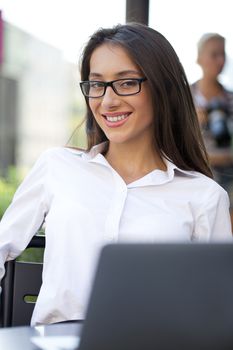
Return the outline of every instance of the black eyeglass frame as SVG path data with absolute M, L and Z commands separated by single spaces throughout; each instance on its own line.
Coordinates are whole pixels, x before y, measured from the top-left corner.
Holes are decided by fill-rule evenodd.
M 85 97 L 92 98 L 99 98 L 104 96 L 106 92 L 107 87 L 110 86 L 113 90 L 118 96 L 130 96 L 138 94 L 141 90 L 141 83 L 147 80 L 147 78 L 145 77 L 143 78 L 131 78 L 117 79 L 112 81 L 106 82 L 94 80 L 90 81 L 81 81 L 79 84 L 82 92 Z M 139 83 L 138 87 L 139 87 L 138 91 L 134 93 L 124 94 L 118 93 L 116 89 L 113 84 L 118 81 L 128 81 L 128 80 L 132 81 L 136 81 Z M 104 88 L 103 93 L 99 96 L 91 96 L 86 94 L 83 88 L 83 85 L 86 83 L 98 83 L 102 84 L 103 88 Z

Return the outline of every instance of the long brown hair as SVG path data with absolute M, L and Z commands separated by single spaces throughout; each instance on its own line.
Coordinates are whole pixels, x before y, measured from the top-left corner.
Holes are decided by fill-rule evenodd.
M 81 80 L 89 80 L 90 64 L 90 60 L 93 52 L 96 48 L 104 43 L 109 43 L 120 46 L 125 49 L 135 63 L 137 64 L 148 81 L 149 87 L 153 98 L 154 120 L 154 139 L 156 150 L 159 150 L 161 156 L 167 157 L 175 164 L 182 169 L 187 170 L 196 170 L 212 178 L 212 176 L 196 113 L 188 82 L 183 68 L 176 53 L 171 45 L 163 35 L 155 30 L 145 25 L 137 23 L 131 23 L 123 25 L 118 25 L 112 28 L 102 28 L 95 32 L 90 38 L 84 50 L 81 60 Z M 88 150 L 93 146 L 108 139 L 96 122 L 89 106 L 88 98 L 86 98 L 87 111 L 86 116 L 86 127 L 88 146 Z

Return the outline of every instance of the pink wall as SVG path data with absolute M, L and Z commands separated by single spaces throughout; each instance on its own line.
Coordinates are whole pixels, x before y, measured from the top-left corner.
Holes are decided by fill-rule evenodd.
M 3 60 L 3 25 L 4 27 L 3 22 L 2 15 L 2 11 L 0 9 L 0 65 L 2 64 Z

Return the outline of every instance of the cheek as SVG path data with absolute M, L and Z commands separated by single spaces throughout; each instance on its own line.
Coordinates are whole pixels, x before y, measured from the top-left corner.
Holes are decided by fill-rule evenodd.
M 216 61 L 212 56 L 208 56 L 205 61 L 205 65 L 208 67 L 210 65 L 214 66 L 215 64 L 216 66 Z
M 151 95 L 152 94 L 148 93 L 146 94 L 145 94 L 138 105 L 138 109 L 145 115 L 146 115 L 148 119 L 153 119 L 154 113 L 153 103 L 152 100 Z
M 210 56 L 208 55 L 206 55 L 202 57 L 201 58 L 199 62 L 202 67 L 207 67 L 207 69 L 209 65 L 212 64 L 212 60 Z

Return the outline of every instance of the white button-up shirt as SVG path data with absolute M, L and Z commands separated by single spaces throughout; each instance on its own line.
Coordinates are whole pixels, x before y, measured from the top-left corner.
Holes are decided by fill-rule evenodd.
M 155 170 L 143 177 L 127 185 L 100 152 L 105 145 L 101 144 L 95 147 L 88 153 L 66 148 L 57 148 L 46 151 L 39 159 L 18 189 L 0 224 L 0 280 L 4 275 L 4 261 L 16 258 L 25 248 L 45 219 L 46 246 L 44 257 L 43 282 L 32 318 L 32 324 L 57 322 L 63 320 L 84 318 L 86 308 L 100 248 L 107 243 L 120 242 L 152 242 L 231 241 L 231 229 L 229 213 L 229 201 L 226 192 L 213 180 L 195 171 L 183 171 L 165 159 L 167 171 Z

